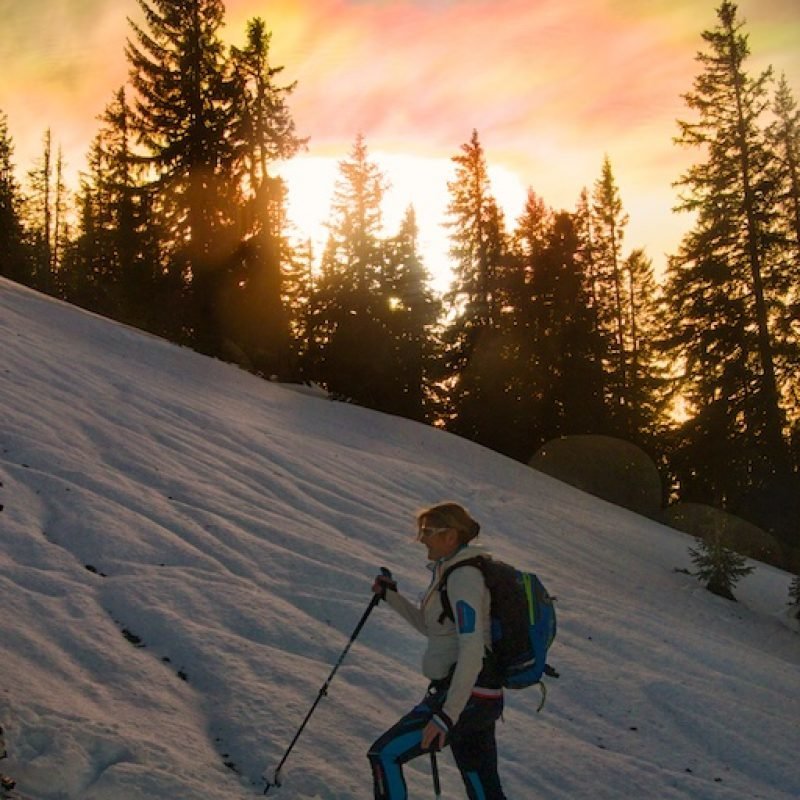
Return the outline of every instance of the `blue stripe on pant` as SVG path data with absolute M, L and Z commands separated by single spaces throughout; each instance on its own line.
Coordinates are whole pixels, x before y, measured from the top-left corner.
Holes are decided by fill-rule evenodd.
M 481 698 L 471 697 L 447 740 L 461 774 L 469 800 L 505 800 L 497 771 L 497 752 L 495 738 L 495 723 L 502 713 L 503 703 L 502 698 Z M 421 747 L 422 732 L 433 714 L 444 702 L 445 692 L 429 696 L 376 740 L 368 752 L 373 774 L 375 800 L 407 800 L 408 795 L 402 765 L 426 752 Z

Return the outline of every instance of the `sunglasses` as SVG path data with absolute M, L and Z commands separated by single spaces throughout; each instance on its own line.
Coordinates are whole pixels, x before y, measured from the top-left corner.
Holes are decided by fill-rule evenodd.
M 440 527 L 420 526 L 418 533 L 418 539 L 420 540 L 429 538 L 431 536 L 448 531 L 451 528 L 447 527 Z

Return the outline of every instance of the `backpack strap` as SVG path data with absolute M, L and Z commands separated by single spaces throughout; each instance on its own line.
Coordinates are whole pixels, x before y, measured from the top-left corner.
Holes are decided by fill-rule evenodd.
M 446 618 L 455 621 L 454 615 L 447 591 L 447 579 L 452 572 L 457 569 L 466 566 L 473 566 L 478 568 L 485 577 L 484 567 L 487 557 L 482 555 L 478 555 L 458 562 L 452 565 L 445 570 L 439 582 L 438 589 L 443 610 L 438 619 L 439 624 L 443 623 Z

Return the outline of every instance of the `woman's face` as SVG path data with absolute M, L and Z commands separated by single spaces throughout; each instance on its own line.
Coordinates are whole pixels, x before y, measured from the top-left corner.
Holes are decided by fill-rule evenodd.
M 458 532 L 452 528 L 437 526 L 423 519 L 419 529 L 419 540 L 427 548 L 427 556 L 430 561 L 435 561 L 450 556 L 458 548 Z

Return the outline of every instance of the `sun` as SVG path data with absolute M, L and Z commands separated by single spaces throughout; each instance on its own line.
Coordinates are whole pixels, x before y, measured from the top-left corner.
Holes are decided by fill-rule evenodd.
M 383 201 L 383 235 L 390 236 L 397 232 L 409 206 L 413 206 L 419 230 L 419 249 L 430 276 L 432 288 L 439 293 L 448 289 L 452 276 L 452 267 L 449 256 L 450 242 L 446 224 L 449 199 L 448 182 L 453 180 L 456 171 L 450 157 L 423 156 L 377 151 L 370 153 L 370 159 L 376 163 L 387 179 L 389 185 Z M 330 217 L 330 207 L 339 171 L 340 158 L 316 156 L 298 156 L 280 167 L 279 174 L 286 181 L 288 192 L 287 214 L 297 239 L 310 240 L 318 259 L 324 247 L 327 236 L 326 222 Z M 493 192 L 508 218 L 514 222 L 524 206 L 526 190 L 518 175 L 506 167 L 489 167 L 489 176 Z

